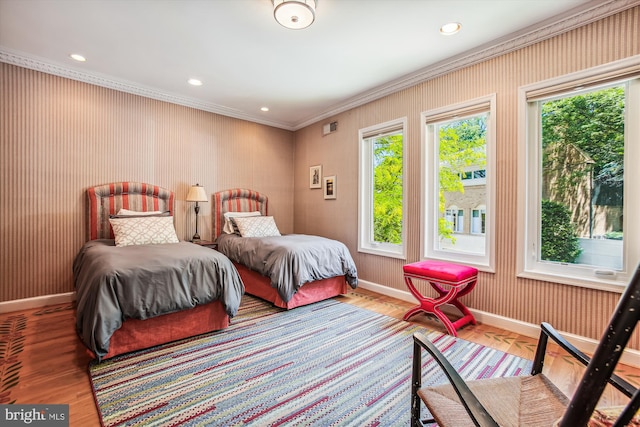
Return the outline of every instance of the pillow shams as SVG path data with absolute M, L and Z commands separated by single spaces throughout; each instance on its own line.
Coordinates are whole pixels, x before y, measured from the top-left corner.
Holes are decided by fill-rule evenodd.
M 175 230 L 172 216 L 135 216 L 126 218 L 109 218 L 114 232 L 116 246 L 122 246 L 154 244 L 179 243 Z
M 234 223 L 232 222 L 232 218 L 243 217 L 248 217 L 261 216 L 261 213 L 258 211 L 251 212 L 228 212 L 224 213 L 224 224 L 222 232 L 228 234 L 240 234 L 236 227 Z
M 129 211 L 122 209 L 115 215 L 109 215 L 109 218 L 123 218 L 146 217 L 152 217 L 171 216 L 170 210 L 165 212 L 159 211 L 151 211 L 143 212 Z
M 117 215 L 120 216 L 142 216 L 159 215 L 168 214 L 168 210 L 167 212 L 157 211 L 135 211 L 122 208 L 118 211 Z
M 261 216 L 259 217 L 256 216 L 252 217 L 237 217 L 232 219 L 238 228 L 241 236 L 244 237 L 262 237 L 279 236 L 281 235 L 272 216 Z

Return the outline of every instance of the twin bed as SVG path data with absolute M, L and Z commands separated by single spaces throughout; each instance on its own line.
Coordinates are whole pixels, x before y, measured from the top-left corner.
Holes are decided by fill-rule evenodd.
M 97 360 L 228 327 L 229 318 L 237 314 L 244 288 L 236 269 L 226 257 L 216 251 L 187 242 L 178 241 L 173 227 L 174 193 L 160 187 L 142 183 L 120 182 L 87 189 L 89 240 L 80 250 L 73 263 L 74 282 L 76 290 L 76 329 L 81 340 Z M 113 220 L 132 226 L 115 236 L 112 227 Z M 133 213 L 154 212 L 152 216 L 144 217 L 134 214 L 129 219 L 123 209 Z M 164 242 L 155 240 L 153 244 L 140 244 L 164 235 Z M 122 246 L 116 246 L 117 237 L 121 239 Z
M 73 263 L 74 281 L 76 289 L 76 329 L 81 340 L 96 359 L 100 360 L 172 341 L 226 328 L 237 311 L 244 292 L 266 299 L 277 306 L 289 309 L 345 293 L 348 285 L 357 287 L 357 272 L 348 250 L 339 242 L 315 236 L 290 235 L 280 237 L 272 217 L 268 217 L 268 201 L 265 196 L 251 190 L 235 189 L 214 194 L 214 235 L 217 239 L 218 251 L 177 239 L 173 225 L 174 193 L 154 185 L 130 182 L 119 182 L 87 189 L 89 240 L 80 250 Z M 247 216 L 246 220 L 231 220 L 234 215 Z M 250 241 L 253 248 L 241 250 L 242 245 Z M 283 247 L 278 244 L 293 241 Z M 250 237 L 263 234 L 268 237 Z
M 340 242 L 322 237 L 296 234 L 281 236 L 274 221 L 268 215 L 268 200 L 265 195 L 246 189 L 233 189 L 215 193 L 213 197 L 214 222 L 213 233 L 220 251 L 232 260 L 244 282 L 246 293 L 256 296 L 271 302 L 278 307 L 290 309 L 347 293 L 347 284 L 353 288 L 357 287 L 357 271 L 351 255 L 345 245 Z M 232 222 L 244 223 L 241 231 L 235 229 Z M 252 216 L 233 216 L 239 213 Z

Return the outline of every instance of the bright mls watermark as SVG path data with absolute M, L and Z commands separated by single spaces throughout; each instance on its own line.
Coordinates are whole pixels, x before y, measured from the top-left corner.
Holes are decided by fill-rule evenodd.
M 57 404 L 47 405 L 15 404 L 11 405 L 5 404 L 0 404 L 0 426 L 20 426 L 57 427 L 69 427 L 69 405 L 65 404 Z

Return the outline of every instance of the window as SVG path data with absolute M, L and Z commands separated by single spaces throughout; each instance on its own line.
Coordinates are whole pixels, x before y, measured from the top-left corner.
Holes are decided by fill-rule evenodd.
M 453 207 L 445 210 L 445 219 L 450 226 L 454 233 L 462 233 L 464 230 L 464 211 L 455 207 Z
M 495 94 L 468 102 L 426 112 L 422 114 L 425 125 L 425 144 L 423 167 L 425 187 L 423 253 L 424 257 L 462 262 L 473 264 L 486 271 L 493 271 L 493 220 L 495 213 L 493 208 L 494 178 L 495 116 L 494 112 Z
M 359 213 L 359 251 L 398 258 L 405 258 L 404 235 L 405 213 L 404 172 L 405 165 L 404 152 L 404 131 L 406 127 L 406 119 L 402 119 L 359 130 L 360 150 Z
M 479 169 L 477 165 L 473 170 L 463 171 L 465 172 L 460 173 L 460 178 L 462 181 L 463 186 L 482 185 L 486 184 L 486 169 Z
M 640 62 L 636 57 L 634 65 L 627 60 L 539 84 L 521 88 L 520 97 L 526 116 L 526 125 L 521 136 L 526 149 L 522 151 L 522 213 L 520 235 L 524 243 L 519 258 L 519 272 L 521 276 L 604 289 L 618 289 L 627 283 L 639 260 L 640 232 L 638 209 L 640 205 L 640 193 L 630 184 L 639 182 L 640 174 L 636 165 L 640 154 Z
M 485 234 L 485 230 L 486 210 L 484 207 L 479 207 L 472 210 L 471 231 L 472 234 Z

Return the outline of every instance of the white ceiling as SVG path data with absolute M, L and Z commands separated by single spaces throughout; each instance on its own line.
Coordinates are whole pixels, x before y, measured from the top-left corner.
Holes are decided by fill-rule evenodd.
M 288 30 L 274 21 L 272 0 L 0 0 L 0 61 L 11 63 L 95 84 L 287 129 L 293 130 L 425 79 L 440 70 L 491 55 L 496 46 L 503 52 L 614 12 L 629 0 L 318 0 L 315 22 L 305 30 Z M 463 23 L 461 32 L 453 36 L 442 36 L 437 29 L 451 20 Z M 79 64 L 68 57 L 70 53 L 81 53 L 88 60 Z M 192 87 L 186 80 L 192 77 L 203 80 L 203 87 Z M 263 106 L 271 111 L 261 112 Z

